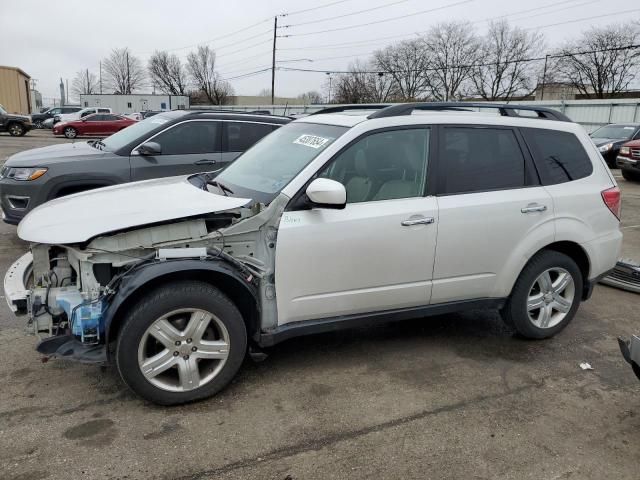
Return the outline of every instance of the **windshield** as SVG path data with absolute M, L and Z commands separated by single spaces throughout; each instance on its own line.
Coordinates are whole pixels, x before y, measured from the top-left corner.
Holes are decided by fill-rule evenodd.
M 636 129 L 636 127 L 632 125 L 607 125 L 593 132 L 591 135 L 594 138 L 621 139 L 629 139 L 633 134 Z
M 291 123 L 266 136 L 243 154 L 239 158 L 216 177 L 216 181 L 223 184 L 232 190 L 235 196 L 251 198 L 262 203 L 268 203 L 306 166 L 325 149 L 348 129 L 345 127 L 307 123 Z
M 183 115 L 183 111 L 178 114 L 170 112 L 167 113 L 155 116 L 136 123 L 108 137 L 102 141 L 103 146 L 110 151 L 117 151 L 125 146 L 164 124 L 175 119 L 178 116 Z

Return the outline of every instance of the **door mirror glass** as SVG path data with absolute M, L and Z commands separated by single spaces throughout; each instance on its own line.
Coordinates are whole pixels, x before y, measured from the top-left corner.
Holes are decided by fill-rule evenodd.
M 140 155 L 157 155 L 161 154 L 162 150 L 160 144 L 155 142 L 147 142 L 136 149 Z
M 346 189 L 342 184 L 334 180 L 323 178 L 317 178 L 306 188 L 306 195 L 312 203 L 314 207 L 321 208 L 343 209 L 346 205 Z

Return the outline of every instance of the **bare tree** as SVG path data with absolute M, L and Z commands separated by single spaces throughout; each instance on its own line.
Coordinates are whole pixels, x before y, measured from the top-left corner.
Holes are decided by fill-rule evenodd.
M 425 54 L 424 42 L 418 39 L 399 42 L 374 53 L 372 65 L 375 70 L 384 73 L 385 79 L 391 78 L 397 95 L 401 100 L 410 101 L 416 100 L 424 94 L 428 86 L 428 81 L 426 73 L 429 63 L 428 58 Z
M 472 71 L 471 79 L 477 93 L 486 100 L 509 100 L 515 96 L 529 94 L 536 88 L 537 68 L 535 63 L 526 60 L 538 55 L 544 48 L 543 36 L 535 32 L 528 32 L 518 27 L 510 27 L 506 20 L 490 23 L 488 32 L 480 41 L 478 64 Z
M 156 51 L 150 58 L 148 62 L 148 73 L 153 83 L 157 85 L 162 92 L 166 94 L 179 95 L 184 95 L 187 88 L 187 73 L 178 56 L 164 51 Z
M 103 66 L 106 82 L 115 93 L 124 94 L 130 94 L 141 86 L 145 79 L 145 72 L 139 59 L 131 54 L 128 47 L 113 50 L 107 59 L 103 61 Z
M 298 99 L 299 99 L 303 100 L 305 104 L 318 104 L 322 103 L 322 96 L 320 92 L 314 91 L 309 91 L 298 95 Z
M 430 95 L 433 99 L 446 101 L 461 98 L 463 85 L 470 79 L 474 66 L 479 60 L 479 42 L 474 33 L 472 25 L 467 22 L 448 22 L 438 24 L 432 27 L 422 39 L 422 46 L 426 60 L 428 64 L 425 70 L 424 78 L 427 83 Z
M 561 79 L 565 82 L 569 83 L 579 92 L 590 98 L 602 98 L 626 90 L 638 73 L 640 62 L 640 49 L 627 47 L 637 44 L 640 37 L 640 27 L 632 22 L 627 24 L 616 24 L 592 28 L 584 32 L 581 37 L 566 44 L 558 51 L 557 60 L 557 68 Z
M 208 46 L 199 46 L 196 52 L 189 53 L 187 60 L 187 68 L 194 82 L 199 90 L 205 95 L 209 102 L 215 105 L 222 105 L 230 103 L 234 94 L 234 90 L 230 83 L 220 78 L 218 73 L 215 68 L 215 51 Z
M 258 92 L 258 96 L 263 97 L 271 97 L 271 89 L 267 88 L 263 88 Z
M 333 80 L 332 91 L 332 101 L 336 103 L 365 103 L 369 101 L 369 96 L 367 88 L 367 75 L 366 66 L 360 62 L 357 61 L 349 65 L 347 73 L 341 73 Z
M 98 81 L 96 75 L 87 69 L 77 72 L 71 86 L 71 92 L 75 98 L 80 99 L 80 95 L 89 94 L 93 94 L 98 92 Z

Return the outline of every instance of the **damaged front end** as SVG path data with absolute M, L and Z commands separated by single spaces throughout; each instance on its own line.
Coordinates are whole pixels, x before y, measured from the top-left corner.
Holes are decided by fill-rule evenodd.
M 30 251 L 12 265 L 5 277 L 5 295 L 11 309 L 18 315 L 27 316 L 27 330 L 42 338 L 36 350 L 48 357 L 60 357 L 87 363 L 106 363 L 116 339 L 111 326 L 126 315 L 127 298 L 153 281 L 178 273 L 185 275 L 197 270 L 204 275 L 225 275 L 233 279 L 255 299 L 256 325 L 275 325 L 277 316 L 273 281 L 277 227 L 280 217 L 288 199 L 282 195 L 266 207 L 260 204 L 184 219 L 105 234 L 82 243 L 58 245 L 33 243 Z

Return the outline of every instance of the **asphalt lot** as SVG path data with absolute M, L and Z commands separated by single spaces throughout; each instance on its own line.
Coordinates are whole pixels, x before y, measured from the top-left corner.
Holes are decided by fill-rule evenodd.
M 21 322 L 14 318 L 3 300 L 0 309 L 0 478 L 27 480 L 54 479 L 284 479 L 407 478 L 436 479 L 638 479 L 640 471 L 640 383 L 620 356 L 615 337 L 640 332 L 640 296 L 599 285 L 590 301 L 582 306 L 572 324 L 555 338 L 543 341 L 524 341 L 505 328 L 495 312 L 475 312 L 424 319 L 370 329 L 321 335 L 288 341 L 271 349 L 269 358 L 258 365 L 248 360 L 233 384 L 213 399 L 184 407 L 162 408 L 143 402 L 128 391 L 114 370 L 52 360 L 44 364 L 34 349 L 36 339 L 23 334 Z M 618 178 L 623 194 L 624 255 L 640 259 L 640 186 Z M 15 151 L 67 140 L 53 140 L 49 132 L 34 132 L 18 139 L 0 133 L 0 162 Z M 0 223 L 0 273 L 28 248 L 17 237 L 15 227 Z M 590 362 L 593 371 L 581 371 L 579 363 Z

